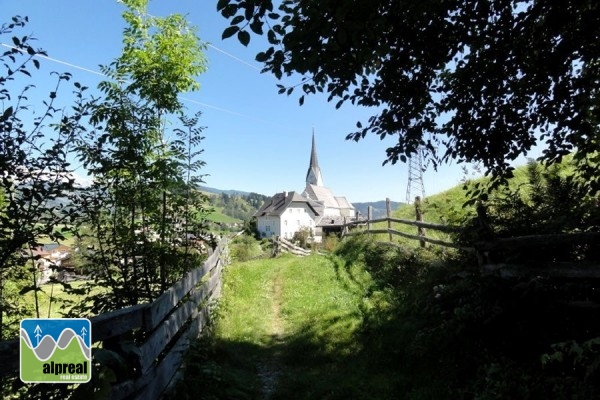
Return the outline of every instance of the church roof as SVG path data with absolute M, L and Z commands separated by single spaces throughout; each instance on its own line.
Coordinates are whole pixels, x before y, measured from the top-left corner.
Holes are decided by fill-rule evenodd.
M 306 203 L 312 210 L 316 216 L 322 215 L 323 211 L 321 206 L 315 202 L 293 191 L 291 192 L 284 192 L 278 193 L 266 201 L 254 215 L 255 217 L 266 216 L 278 216 L 282 215 L 292 202 Z
M 345 197 L 338 196 L 334 196 L 333 192 L 328 188 L 308 183 L 303 194 L 304 195 L 312 200 L 322 203 L 325 207 L 330 208 L 351 209 L 355 208 L 349 203 Z
M 315 184 L 321 186 L 323 185 L 322 174 L 318 162 L 317 154 L 316 149 L 316 145 L 314 132 L 313 130 L 312 141 L 311 154 L 310 158 L 309 167 L 306 176 L 306 184 Z
M 340 208 L 350 209 L 354 209 L 353 205 L 345 198 L 347 197 L 340 196 L 336 196 L 335 198 Z

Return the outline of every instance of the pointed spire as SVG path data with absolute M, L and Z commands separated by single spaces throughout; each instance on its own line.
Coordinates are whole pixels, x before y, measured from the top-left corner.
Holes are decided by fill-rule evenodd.
M 323 181 L 320 169 L 318 163 L 315 138 L 314 129 L 313 127 L 312 141 L 312 145 L 309 168 L 307 173 L 306 180 L 306 185 L 312 184 L 318 186 L 323 186 Z

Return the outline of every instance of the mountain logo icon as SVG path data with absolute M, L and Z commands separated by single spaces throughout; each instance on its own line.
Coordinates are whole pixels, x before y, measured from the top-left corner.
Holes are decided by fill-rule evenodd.
M 22 320 L 20 326 L 20 379 L 25 383 L 65 383 L 69 384 L 90 382 L 91 377 L 91 343 L 92 329 L 90 321 L 84 318 L 60 318 L 38 319 L 31 318 Z

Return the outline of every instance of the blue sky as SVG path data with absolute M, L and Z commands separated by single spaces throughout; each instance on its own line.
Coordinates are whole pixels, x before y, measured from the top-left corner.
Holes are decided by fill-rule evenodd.
M 286 190 L 302 191 L 310 155 L 311 133 L 315 130 L 319 160 L 325 185 L 331 188 L 336 195 L 346 196 L 351 202 L 376 201 L 389 197 L 396 201 L 405 201 L 409 168 L 404 164 L 382 166 L 386 148 L 394 144 L 395 136 L 382 140 L 372 135 L 357 143 L 345 140 L 345 136 L 354 129 L 358 120 L 365 122 L 374 110 L 345 106 L 338 110 L 322 96 L 308 96 L 303 106 L 299 106 L 297 96 L 277 95 L 277 81 L 272 75 L 260 73 L 261 66 L 254 61 L 255 54 L 262 49 L 261 39 L 253 36 L 249 47 L 245 48 L 234 38 L 221 41 L 221 33 L 229 24 L 216 10 L 216 0 L 152 0 L 148 11 L 153 15 L 164 16 L 174 13 L 184 14 L 198 29 L 198 36 L 209 45 L 206 52 L 210 70 L 197 78 L 201 86 L 200 91 L 182 95 L 191 115 L 202 110 L 201 126 L 206 126 L 203 159 L 207 164 L 202 173 L 209 174 L 205 179 L 207 186 L 256 192 L 267 195 Z M 99 71 L 98 65 L 108 64 L 121 53 L 122 16 L 123 6 L 113 0 L 0 0 L 3 18 L 0 23 L 5 22 L 13 15 L 29 16 L 30 23 L 20 34 L 31 34 L 38 39 L 37 46 L 43 48 L 54 61 L 42 60 L 42 69 L 34 75 L 37 93 L 44 94 L 50 91 L 51 71 L 73 73 L 73 79 L 93 89 L 104 78 L 88 71 Z M 443 165 L 436 172 L 429 168 L 424 177 L 426 195 L 434 194 L 458 184 L 464 173 L 458 165 Z M 280 83 L 293 84 L 299 82 L 297 77 Z M 1 37 L 0 42 L 10 44 L 10 37 Z M 88 72 L 64 63 L 85 68 Z

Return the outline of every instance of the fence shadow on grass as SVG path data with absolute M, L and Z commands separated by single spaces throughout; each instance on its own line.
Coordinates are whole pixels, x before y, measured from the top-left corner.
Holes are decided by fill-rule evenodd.
M 297 399 L 381 399 L 390 398 L 397 392 L 398 378 L 388 370 L 378 368 L 374 359 L 365 356 L 363 347 L 354 334 L 343 337 L 335 336 L 340 332 L 347 332 L 350 325 L 355 326 L 358 315 L 350 313 L 313 322 L 304 326 L 296 332 L 284 337 L 273 337 L 263 346 L 241 341 L 231 341 L 218 338 L 203 338 L 193 347 L 188 356 L 186 371 L 174 398 L 179 400 L 190 399 Z

